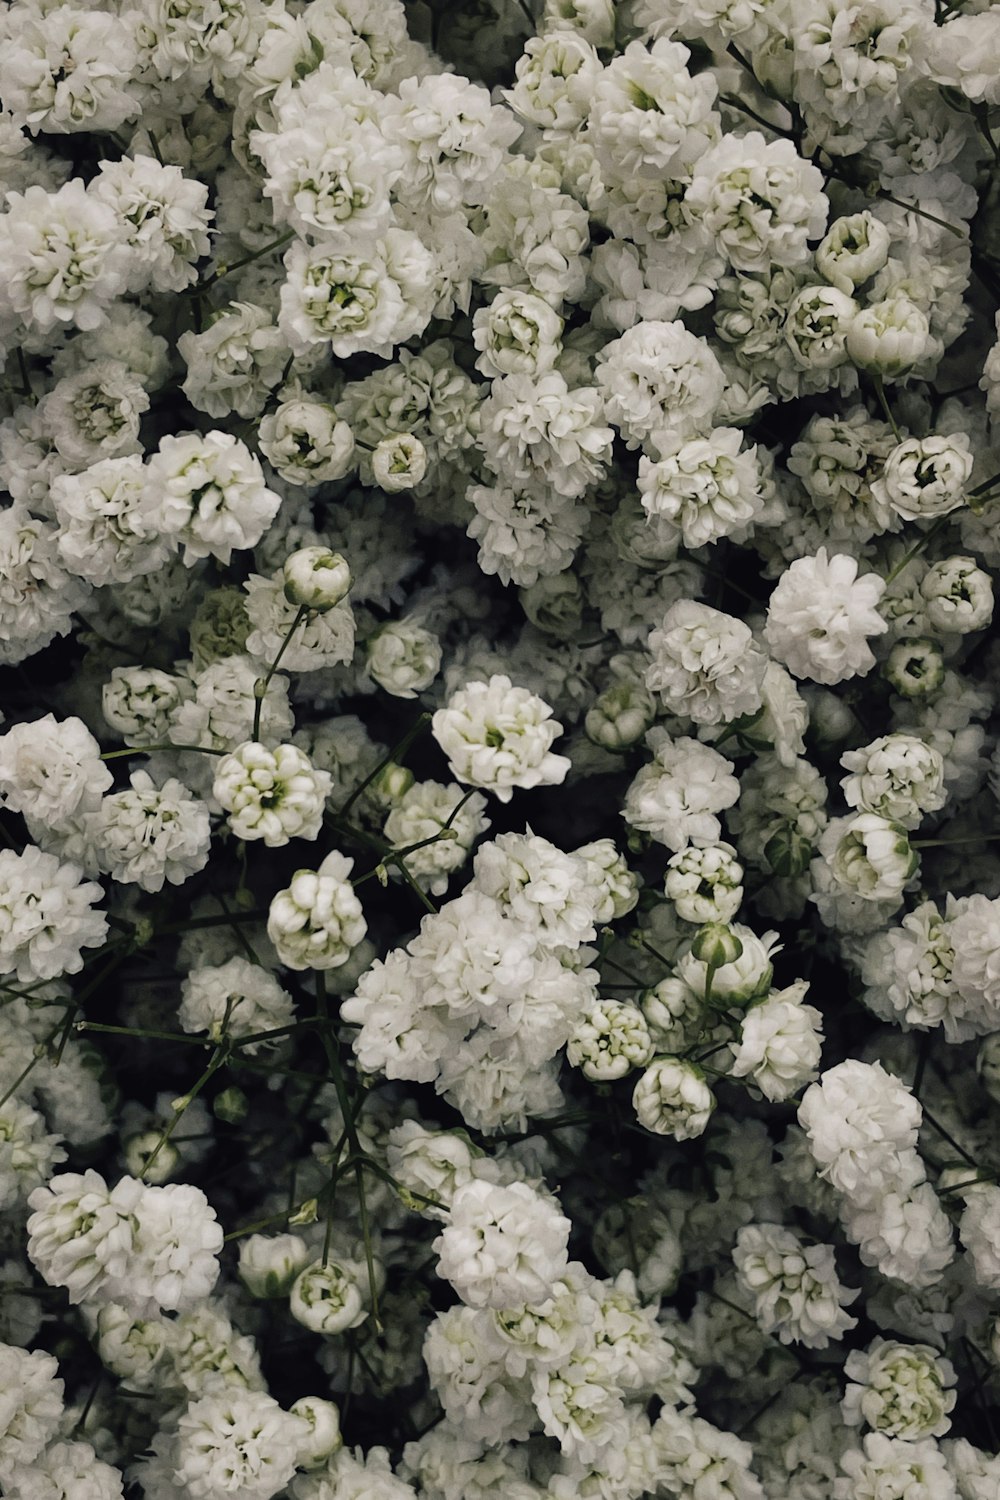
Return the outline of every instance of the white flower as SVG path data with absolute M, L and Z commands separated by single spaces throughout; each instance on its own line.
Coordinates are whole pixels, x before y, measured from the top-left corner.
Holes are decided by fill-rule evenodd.
M 81 880 L 82 870 L 75 864 L 65 862 L 29 843 L 20 855 L 8 849 L 0 850 L 0 973 L 15 973 L 21 982 L 51 979 L 79 972 L 83 966 L 82 948 L 101 946 L 109 929 L 104 915 L 93 907 L 105 894 L 98 884 Z
M 656 1057 L 642 1074 L 633 1091 L 632 1102 L 640 1123 L 647 1129 L 657 1134 L 670 1136 L 680 1141 L 696 1138 L 704 1133 L 716 1102 L 700 1068 L 677 1057 Z
M 616 425 L 632 448 L 648 441 L 658 456 L 690 438 L 710 432 L 727 383 L 720 363 L 706 340 L 693 335 L 679 320 L 670 323 L 645 320 L 602 349 L 594 376 L 603 393 L 605 418 Z
M 195 1500 L 221 1500 L 232 1494 L 248 1500 L 272 1500 L 294 1476 L 299 1448 L 308 1436 L 308 1425 L 303 1419 L 283 1410 L 272 1397 L 262 1392 L 237 1389 L 195 1400 L 179 1418 L 172 1453 L 174 1479 Z
M 833 1246 L 821 1244 L 803 1245 L 793 1232 L 777 1224 L 757 1223 L 739 1229 L 733 1254 L 739 1284 L 754 1298 L 754 1314 L 764 1333 L 777 1335 L 783 1344 L 799 1343 L 808 1348 L 824 1349 L 857 1325 L 857 1320 L 843 1311 L 860 1293 L 842 1286 L 837 1275 Z
M 980 568 L 973 557 L 957 555 L 941 559 L 929 567 L 920 582 L 920 594 L 925 603 L 928 622 L 935 630 L 960 634 L 972 633 L 987 626 L 992 619 L 994 607 L 993 583 L 989 573 Z
M 57 1378 L 58 1364 L 51 1355 L 40 1350 L 30 1351 L 0 1343 L 0 1388 L 4 1392 L 0 1409 L 0 1481 L 6 1486 L 16 1467 L 32 1464 L 56 1433 L 63 1411 L 63 1382 Z
M 969 1196 L 959 1226 L 959 1237 L 971 1260 L 971 1267 L 976 1284 L 985 1290 L 996 1291 L 1000 1286 L 1000 1189 L 992 1184 L 984 1184 Z
M 34 1500 L 43 1496 L 66 1497 L 72 1496 L 79 1500 L 123 1500 L 123 1476 L 117 1468 L 99 1459 L 93 1447 L 88 1441 L 52 1441 L 33 1463 L 23 1469 L 17 1468 L 10 1474 L 8 1493 L 20 1500 Z
M 305 1241 L 294 1233 L 272 1234 L 255 1233 L 241 1240 L 239 1246 L 239 1277 L 253 1297 L 269 1298 L 287 1295 L 297 1275 L 309 1263 L 310 1253 Z
M 719 118 L 713 107 L 717 90 L 715 78 L 701 71 L 692 77 L 688 69 L 689 49 L 663 38 L 648 47 L 634 40 L 606 67 L 593 86 L 588 127 L 603 167 L 616 178 L 688 179 L 697 162 L 719 138 Z
M 44 334 L 61 325 L 95 330 L 106 320 L 108 305 L 124 292 L 129 268 L 129 252 L 124 243 L 122 225 L 113 210 L 88 191 L 81 179 L 75 178 L 50 194 L 42 186 L 29 186 L 24 193 L 8 193 L 5 212 L 0 218 L 0 246 L 4 267 L 0 309 L 5 304 L 35 330 Z
M 109 726 L 129 744 L 139 746 L 161 743 L 167 740 L 170 716 L 180 703 L 187 686 L 183 680 L 154 668 L 132 667 L 115 667 L 102 689 L 102 712 Z
M 738 1044 L 733 1044 L 733 1061 L 730 1071 L 734 1077 L 749 1077 L 769 1101 L 782 1101 L 791 1097 L 817 1076 L 823 1038 L 822 1015 L 816 1008 L 802 1003 L 807 986 L 807 981 L 798 981 L 785 990 L 772 992 L 748 1011 L 742 1020 Z
M 782 330 L 783 337 L 799 367 L 804 370 L 822 371 L 831 370 L 847 362 L 847 333 L 860 309 L 854 299 L 835 288 L 821 285 L 808 285 L 797 291 L 788 306 Z
M 974 462 L 968 436 L 959 431 L 948 436 L 936 435 L 925 438 L 908 438 L 896 446 L 887 457 L 882 473 L 872 486 L 874 496 L 887 502 L 897 514 L 910 521 L 936 518 L 950 513 L 962 505 Z
M 795 676 L 830 685 L 869 671 L 876 662 L 866 638 L 884 633 L 889 627 L 876 608 L 884 590 L 884 581 L 874 572 L 858 578 L 858 562 L 852 557 L 840 554 L 830 557 L 823 547 L 814 556 L 795 559 L 783 573 L 770 597 L 764 634 L 769 647 Z
M 473 842 L 491 825 L 485 815 L 486 799 L 477 793 L 463 795 L 462 788 L 453 782 L 446 785 L 433 781 L 416 781 L 394 804 L 386 819 L 383 830 L 384 839 L 396 850 L 424 843 L 406 855 L 406 868 L 410 875 L 433 894 L 440 895 L 446 889 L 449 875 L 464 865 Z M 449 837 L 441 836 L 447 826 Z
M 112 783 L 112 774 L 100 758 L 100 747 L 82 721 L 75 716 L 59 721 L 50 713 L 41 718 L 15 725 L 0 737 L 0 798 L 6 807 L 31 817 L 44 825 L 55 826 L 71 817 L 80 810 L 91 810 Z
M 635 1006 L 609 999 L 602 999 L 579 1019 L 567 1045 L 567 1060 L 592 1082 L 607 1082 L 626 1076 L 633 1068 L 645 1066 L 653 1055 L 654 1045 L 643 1013 Z
M 552 710 L 542 699 L 523 688 L 514 686 L 508 676 L 492 675 L 487 683 L 473 681 L 450 697 L 445 707 L 433 714 L 432 733 L 448 759 L 450 771 L 459 781 L 491 791 L 502 802 L 510 801 L 515 789 L 562 783 L 571 766 L 568 758 L 552 753 L 551 746 L 563 727 L 552 719 Z
M 468 535 L 479 544 L 478 565 L 484 573 L 497 576 L 504 585 L 532 586 L 541 577 L 557 574 L 570 564 L 588 525 L 589 513 L 585 507 L 541 485 L 522 490 L 499 485 L 471 485 L 465 495 L 476 512 L 468 527 Z
M 289 1309 L 293 1317 L 311 1331 L 331 1336 L 358 1326 L 367 1319 L 369 1311 L 363 1291 L 361 1278 L 365 1275 L 365 1266 L 342 1260 L 316 1260 L 309 1263 L 297 1275 L 290 1290 Z
M 291 583 L 284 567 L 267 577 L 254 573 L 244 582 L 246 615 L 252 627 L 246 635 L 246 650 L 262 664 L 271 665 L 281 651 L 281 664 L 298 673 L 314 671 L 351 662 L 355 649 L 355 619 L 352 607 L 344 596 L 333 606 L 317 608 L 307 604 L 307 598 L 329 599 L 340 591 L 351 576 L 344 559 L 321 548 L 304 548 L 306 554 L 320 553 L 333 560 L 333 568 L 317 567 L 309 556 L 293 566 L 297 575 Z M 295 624 L 299 608 L 305 605 L 310 611 Z
M 184 543 L 184 563 L 190 567 L 199 558 L 213 557 L 228 564 L 234 551 L 255 547 L 279 510 L 281 498 L 266 486 L 259 462 L 233 434 L 213 430 L 204 435 L 193 433 L 164 437 L 146 467 L 144 517 L 153 529 L 167 537 L 176 537 Z
M 116 881 L 137 884 L 147 892 L 161 891 L 165 881 L 178 886 L 205 867 L 209 857 L 211 834 L 208 807 L 177 779 L 169 778 L 158 786 L 146 771 L 135 771 L 130 777 L 130 788 L 105 797 L 93 819 L 92 830 L 99 867 Z
M 404 78 L 398 88 L 399 109 L 386 110 L 383 126 L 386 135 L 402 148 L 405 160 L 396 193 L 408 205 L 435 215 L 445 214 L 464 205 L 484 203 L 512 143 L 523 129 L 506 107 L 492 105 L 488 89 L 454 74 L 432 73 L 428 76 Z
M 839 763 L 851 774 L 841 779 L 845 800 L 853 807 L 893 821 L 908 829 L 916 828 L 925 814 L 939 810 L 948 801 L 944 786 L 944 761 L 939 751 L 914 734 L 894 733 L 877 739 L 861 749 L 844 752 Z
M 297 240 L 284 255 L 287 277 L 281 291 L 279 326 L 293 352 L 302 356 L 315 346 L 325 345 L 340 360 L 360 351 L 389 357 L 396 343 L 403 342 L 405 305 L 400 285 L 390 276 L 384 257 L 374 250 L 363 256 L 339 241 L 323 242 L 311 247 Z
M 570 1224 L 553 1201 L 519 1181 L 504 1187 L 477 1179 L 456 1190 L 447 1224 L 432 1246 L 439 1256 L 438 1274 L 452 1283 L 462 1300 L 470 1307 L 504 1308 L 543 1303 L 568 1265 L 567 1246 Z
M 493 382 L 489 396 L 482 406 L 479 442 L 488 466 L 503 482 L 514 487 L 548 485 L 567 499 L 579 498 L 604 473 L 610 459 L 614 434 L 610 427 L 600 424 L 601 400 L 598 390 L 587 386 L 571 390 L 561 373 L 550 369 L 535 377 L 525 374 L 504 375 Z
M 672 856 L 667 865 L 664 888 L 682 920 L 698 924 L 730 921 L 739 911 L 743 897 L 743 869 L 736 857 L 736 851 L 730 844 L 721 843 L 702 846 L 690 845 Z
M 730 133 L 699 157 L 683 203 L 688 215 L 703 225 L 735 270 L 745 273 L 766 273 L 771 266 L 795 267 L 808 259 L 808 240 L 820 238 L 825 228 L 828 210 L 822 172 L 799 156 L 792 142 L 785 140 L 767 141 L 758 131 L 742 137 Z
M 127 89 L 138 62 L 132 27 L 116 14 L 61 5 L 19 11 L 16 24 L 5 31 L 0 79 L 0 92 L 15 123 L 35 135 L 79 132 L 112 133 L 140 112 L 139 100 Z
M 388 622 L 377 630 L 366 642 L 367 669 L 372 678 L 393 697 L 412 699 L 429 687 L 439 672 L 443 653 L 440 639 L 413 617 Z
M 157 570 L 169 559 L 171 544 L 159 535 L 143 511 L 144 473 L 141 458 L 136 454 L 98 460 L 79 474 L 54 475 L 51 487 L 51 502 L 60 529 L 56 540 L 63 564 L 79 577 L 98 588 L 113 582 L 124 583 Z
M 516 113 L 536 126 L 561 131 L 578 130 L 593 110 L 593 89 L 603 71 L 593 46 L 583 37 L 568 30 L 557 30 L 529 39 L 515 66 L 516 84 L 503 95 Z
M 755 646 L 750 628 L 740 620 L 691 599 L 681 599 L 671 606 L 658 629 L 651 632 L 646 645 L 652 659 L 645 676 L 646 687 L 659 694 L 668 711 L 701 724 L 716 724 L 756 712 L 762 705 L 761 688 L 767 657 Z
M 294 1017 L 294 1005 L 292 999 L 267 970 L 238 954 L 223 965 L 206 965 L 192 970 L 182 983 L 178 1019 L 185 1032 L 205 1032 L 216 1043 L 225 1035 L 240 1038 L 286 1026 Z M 267 1043 L 263 1040 L 240 1049 L 251 1055 Z
M 816 268 L 831 284 L 847 296 L 882 269 L 888 259 L 891 237 L 888 228 L 868 210 L 837 218 L 815 250 Z
M 865 1351 L 856 1350 L 849 1352 L 844 1368 L 848 1380 L 842 1405 L 844 1421 L 853 1428 L 864 1424 L 890 1437 L 911 1441 L 944 1436 L 951 1426 L 949 1415 L 956 1403 L 956 1394 L 949 1388 L 957 1382 L 952 1364 L 929 1345 L 907 1344 L 877 1337 Z
M 411 433 L 402 432 L 385 436 L 376 445 L 370 459 L 372 476 L 376 485 L 388 494 L 396 494 L 417 487 L 424 478 L 427 471 L 428 459 L 427 451 L 422 441 Z
M 862 1448 L 850 1448 L 839 1459 L 840 1466 L 845 1476 L 833 1480 L 832 1500 L 881 1500 L 886 1495 L 899 1496 L 901 1500 L 958 1500 L 958 1493 L 942 1452 L 932 1438 L 913 1442 L 876 1432 L 865 1436 Z
M 207 183 L 184 177 L 178 165 L 160 163 L 150 156 L 138 154 L 102 163 L 90 190 L 91 194 L 114 211 L 130 253 L 127 266 L 128 290 L 135 292 L 150 289 L 162 292 L 179 292 L 197 279 L 196 262 L 210 253 L 209 227 L 214 213 L 206 207 L 209 191 Z
M 553 366 L 560 352 L 563 320 L 547 301 L 531 292 L 518 289 L 501 289 L 488 305 L 477 310 L 473 318 L 473 342 L 479 352 L 475 367 L 488 378 L 514 374 L 524 374 L 535 379 Z
M 289 555 L 283 566 L 284 594 L 289 603 L 324 613 L 340 604 L 349 592 L 353 581 L 348 563 L 342 555 L 322 546 L 301 548 Z
M 822 834 L 818 848 L 819 856 L 837 885 L 865 901 L 882 902 L 898 898 L 918 868 L 919 856 L 911 846 L 904 826 L 876 813 L 862 812 L 850 818 L 832 819 Z
M 258 430 L 258 446 L 280 477 L 292 485 L 315 486 L 344 477 L 351 470 L 355 453 L 354 436 L 348 424 L 339 418 L 334 406 L 315 397 L 303 396 L 282 401 L 275 409 L 261 418 Z
M 861 310 L 853 320 L 847 332 L 847 352 L 856 365 L 893 379 L 908 372 L 924 358 L 930 341 L 930 326 L 926 314 L 901 290 Z
M 715 750 L 690 738 L 672 739 L 663 728 L 655 727 L 645 736 L 655 760 L 641 768 L 628 789 L 622 815 L 630 826 L 647 833 L 670 849 L 680 851 L 689 843 L 718 843 L 722 826 L 716 814 L 736 802 L 740 793 L 739 781 L 732 774 L 732 763 Z
M 742 434 L 735 428 L 716 428 L 705 438 L 692 439 L 655 462 L 643 456 L 639 462 L 639 488 L 644 508 L 650 516 L 666 519 L 678 528 L 685 547 L 696 548 L 743 529 L 762 511 L 761 477 L 754 447 L 741 452 Z
M 207 328 L 199 333 L 189 330 L 178 339 L 177 349 L 187 368 L 182 388 L 192 406 L 217 419 L 235 412 L 246 419 L 261 415 L 271 391 L 281 383 L 290 355 L 284 337 L 274 325 L 269 312 L 256 304 L 235 302 L 215 316 Z
M 773 976 L 772 955 L 781 948 L 776 931 L 770 931 L 760 937 L 751 929 L 741 924 L 733 924 L 718 934 L 709 927 L 705 934 L 705 949 L 709 954 L 716 945 L 721 949 L 722 963 L 716 958 L 711 968 L 707 958 L 698 957 L 689 948 L 677 961 L 676 976 L 698 997 L 710 996 L 712 1003 L 722 1008 L 744 1004 L 767 991 Z M 726 949 L 731 945 L 736 948 L 736 957 L 726 957 Z M 696 941 L 693 945 L 702 951 L 702 944 Z
M 992 900 L 977 892 L 963 901 L 961 911 L 947 923 L 947 940 L 953 952 L 952 981 L 963 1004 L 963 1021 L 974 1029 L 972 1034 L 984 1034 L 1000 1029 L 1000 928 L 998 924 L 1000 900 Z
M 456 1190 L 473 1179 L 477 1151 L 463 1134 L 451 1131 L 429 1130 L 414 1120 L 407 1120 L 388 1131 L 386 1155 L 389 1168 L 401 1192 L 402 1199 L 412 1211 L 446 1220 Z
M 821 1176 L 845 1194 L 872 1197 L 895 1184 L 900 1168 L 901 1154 L 913 1149 L 922 1115 L 919 1103 L 904 1084 L 885 1071 L 880 1064 L 849 1059 L 829 1069 L 807 1091 L 798 1109 L 798 1120 L 806 1132 Z
M 278 745 L 273 751 L 251 740 L 218 761 L 212 794 L 227 813 L 230 826 L 236 837 L 246 840 L 262 839 L 268 847 L 278 847 L 297 837 L 315 839 L 320 832 L 326 800 L 332 789 L 332 778 L 329 773 L 315 768 L 303 751 L 293 744 Z
M 112 1190 L 98 1173 L 90 1170 L 84 1174 L 64 1173 L 32 1193 L 28 1203 L 34 1211 L 28 1221 L 28 1256 L 48 1285 L 66 1287 L 71 1303 L 91 1300 L 119 1302 L 145 1316 L 159 1309 L 175 1310 L 201 1301 L 213 1288 L 219 1271 L 217 1256 L 222 1246 L 222 1231 L 203 1193 L 190 1185 L 148 1186 L 131 1177 L 123 1177 Z
M 348 879 L 354 862 L 333 850 L 323 861 L 317 871 L 300 870 L 294 875 L 290 886 L 272 898 L 266 929 L 282 963 L 295 970 L 337 968 L 348 962 L 352 951 L 364 938 L 367 926 L 360 903 Z

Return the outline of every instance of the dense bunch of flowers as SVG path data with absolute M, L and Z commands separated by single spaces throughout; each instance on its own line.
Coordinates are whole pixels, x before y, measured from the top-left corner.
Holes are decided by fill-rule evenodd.
M 0 29 L 0 1493 L 18 1500 L 993 1500 L 1000 1494 L 1000 650 L 992 625 L 1000 549 L 1000 4 L 962 0 L 8 0 Z

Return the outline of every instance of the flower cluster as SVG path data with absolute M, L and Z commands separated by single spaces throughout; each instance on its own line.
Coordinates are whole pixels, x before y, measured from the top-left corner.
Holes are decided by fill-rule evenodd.
M 972 0 L 101 0 L 9 0 L 0 17 L 0 1235 L 0 1492 L 23 1500 L 995 1500 L 1000 1491 L 1000 655 L 993 619 L 1000 547 L 1000 6 Z

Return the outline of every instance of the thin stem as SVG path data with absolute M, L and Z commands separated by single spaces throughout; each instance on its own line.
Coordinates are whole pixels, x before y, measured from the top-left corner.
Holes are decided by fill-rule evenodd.
M 353 791 L 338 811 L 337 818 L 345 818 L 357 801 L 390 763 L 401 760 L 411 745 L 424 731 L 430 722 L 432 716 L 424 711 L 410 729 Z
M 339 1054 L 339 1045 L 335 1037 L 327 1011 L 327 1001 L 324 971 L 318 970 L 316 976 L 317 1001 L 322 1020 L 319 1030 L 328 1061 L 352 1155 L 357 1158 L 354 1169 L 358 1196 L 359 1215 L 364 1243 L 374 1326 L 378 1333 L 382 1331 L 378 1310 L 378 1297 L 366 1190 L 364 1182 L 364 1168 L 361 1160 L 365 1155 L 358 1136 L 355 1114 L 353 1110 Z
M 198 745 L 164 743 L 156 745 L 128 747 L 124 749 L 102 753 L 99 758 L 103 761 L 108 761 L 120 758 L 132 757 L 167 751 L 185 751 L 217 756 L 223 756 L 230 753 L 226 750 Z
M 297 232 L 291 229 L 258 250 L 227 266 L 221 267 L 208 277 L 195 283 L 192 287 L 185 289 L 185 295 L 199 297 L 217 282 L 290 242 Z
M 900 575 L 913 559 L 922 553 L 933 539 L 943 531 L 949 523 L 950 517 L 950 515 L 939 516 L 930 527 L 904 555 L 886 577 L 885 582 L 887 587 Z
M 252 736 L 253 741 L 259 741 L 261 719 L 264 701 L 269 687 L 284 654 L 297 628 L 310 613 L 309 607 L 301 604 L 263 680 L 259 693 L 255 687 L 255 705 Z
M 875 373 L 872 378 L 876 395 L 885 416 L 892 430 L 897 443 L 901 441 L 901 435 L 888 400 L 881 375 Z

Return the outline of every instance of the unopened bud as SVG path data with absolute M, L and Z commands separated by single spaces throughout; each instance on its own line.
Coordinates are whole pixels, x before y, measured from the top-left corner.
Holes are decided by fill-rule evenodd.
M 743 944 L 740 938 L 726 923 L 709 923 L 701 927 L 695 935 L 690 948 L 692 956 L 714 970 L 739 959 L 743 951 Z

